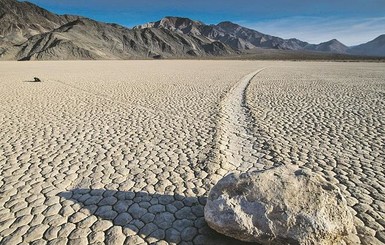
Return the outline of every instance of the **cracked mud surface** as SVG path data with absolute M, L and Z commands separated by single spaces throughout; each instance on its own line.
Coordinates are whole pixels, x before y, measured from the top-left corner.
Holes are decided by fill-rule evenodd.
M 260 139 L 264 139 L 269 144 L 269 154 L 275 162 L 301 165 L 321 174 L 332 182 L 339 186 L 347 200 L 355 219 L 358 236 L 355 240 L 363 244 L 384 244 L 385 216 L 385 111 L 385 70 L 383 64 L 362 64 L 310 63 L 302 66 L 288 65 L 284 67 L 267 69 L 252 81 L 251 85 L 247 92 L 247 100 L 255 122 L 254 128 L 259 130 Z
M 385 68 L 383 64 L 356 63 L 257 62 L 235 61 L 104 61 L 100 62 L 41 62 L 27 63 L 3 62 L 0 68 L 0 146 L 0 244 L 9 244 L 234 244 L 235 241 L 218 234 L 207 227 L 203 217 L 203 209 L 208 190 L 217 180 L 230 171 L 247 171 L 276 165 L 293 163 L 305 166 L 328 177 L 342 189 L 355 216 L 359 238 L 362 244 L 381 244 L 385 242 L 384 226 L 385 210 L 384 146 L 385 138 Z M 24 82 L 36 76 L 42 79 L 41 83 Z

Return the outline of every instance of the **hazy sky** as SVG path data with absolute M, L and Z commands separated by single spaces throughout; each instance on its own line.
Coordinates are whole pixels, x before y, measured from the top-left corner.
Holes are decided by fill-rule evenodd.
M 369 41 L 380 35 L 385 33 L 385 0 L 262 0 L 137 0 L 29 0 L 38 5 L 56 13 L 64 14 L 64 13 L 81 15 L 101 21 L 118 23 L 125 26 L 130 27 L 135 25 L 157 20 L 165 16 L 181 16 L 203 21 L 208 24 L 215 24 L 221 21 L 228 20 L 257 30 L 261 32 L 286 38 L 296 38 L 313 43 L 317 43 L 336 38 L 347 45 L 354 45 Z

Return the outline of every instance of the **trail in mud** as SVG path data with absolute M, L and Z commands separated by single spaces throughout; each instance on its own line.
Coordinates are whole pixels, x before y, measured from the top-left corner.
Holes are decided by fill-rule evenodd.
M 213 155 L 208 167 L 210 168 L 212 182 L 215 183 L 220 178 L 230 172 L 235 172 L 239 173 L 270 168 L 276 164 L 267 153 L 270 148 L 267 142 L 258 129 L 258 125 L 255 125 L 254 119 L 247 105 L 246 96 L 246 92 L 249 85 L 253 79 L 267 67 L 265 67 L 249 74 L 243 77 L 224 97 L 221 102 L 215 142 L 213 150 Z

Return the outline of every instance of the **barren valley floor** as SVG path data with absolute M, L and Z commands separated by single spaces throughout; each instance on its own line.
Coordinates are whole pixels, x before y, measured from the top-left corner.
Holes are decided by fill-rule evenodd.
M 0 244 L 194 244 L 233 244 L 237 242 L 218 234 L 208 228 L 203 216 L 205 200 L 211 186 L 227 173 L 259 170 L 282 164 L 296 164 L 315 171 L 340 187 L 354 215 L 358 236 L 351 237 L 351 241 L 359 241 L 363 244 L 385 244 L 385 63 L 366 63 L 255 61 L 206 61 L 163 60 L 159 61 L 61 61 L 39 62 L 0 62 Z M 43 82 L 30 82 L 38 76 Z

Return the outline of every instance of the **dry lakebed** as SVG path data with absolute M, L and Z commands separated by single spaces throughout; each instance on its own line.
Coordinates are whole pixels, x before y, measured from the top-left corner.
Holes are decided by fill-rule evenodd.
M 80 61 L 0 62 L 0 244 L 237 244 L 241 242 L 217 233 L 208 226 L 204 218 L 204 208 L 210 188 L 228 173 L 240 173 L 266 169 L 281 164 L 295 164 L 319 174 L 340 188 L 352 214 L 357 232 L 351 240 L 363 244 L 385 244 L 385 63 L 258 61 L 159 60 L 155 61 Z M 36 76 L 42 82 L 34 82 Z

